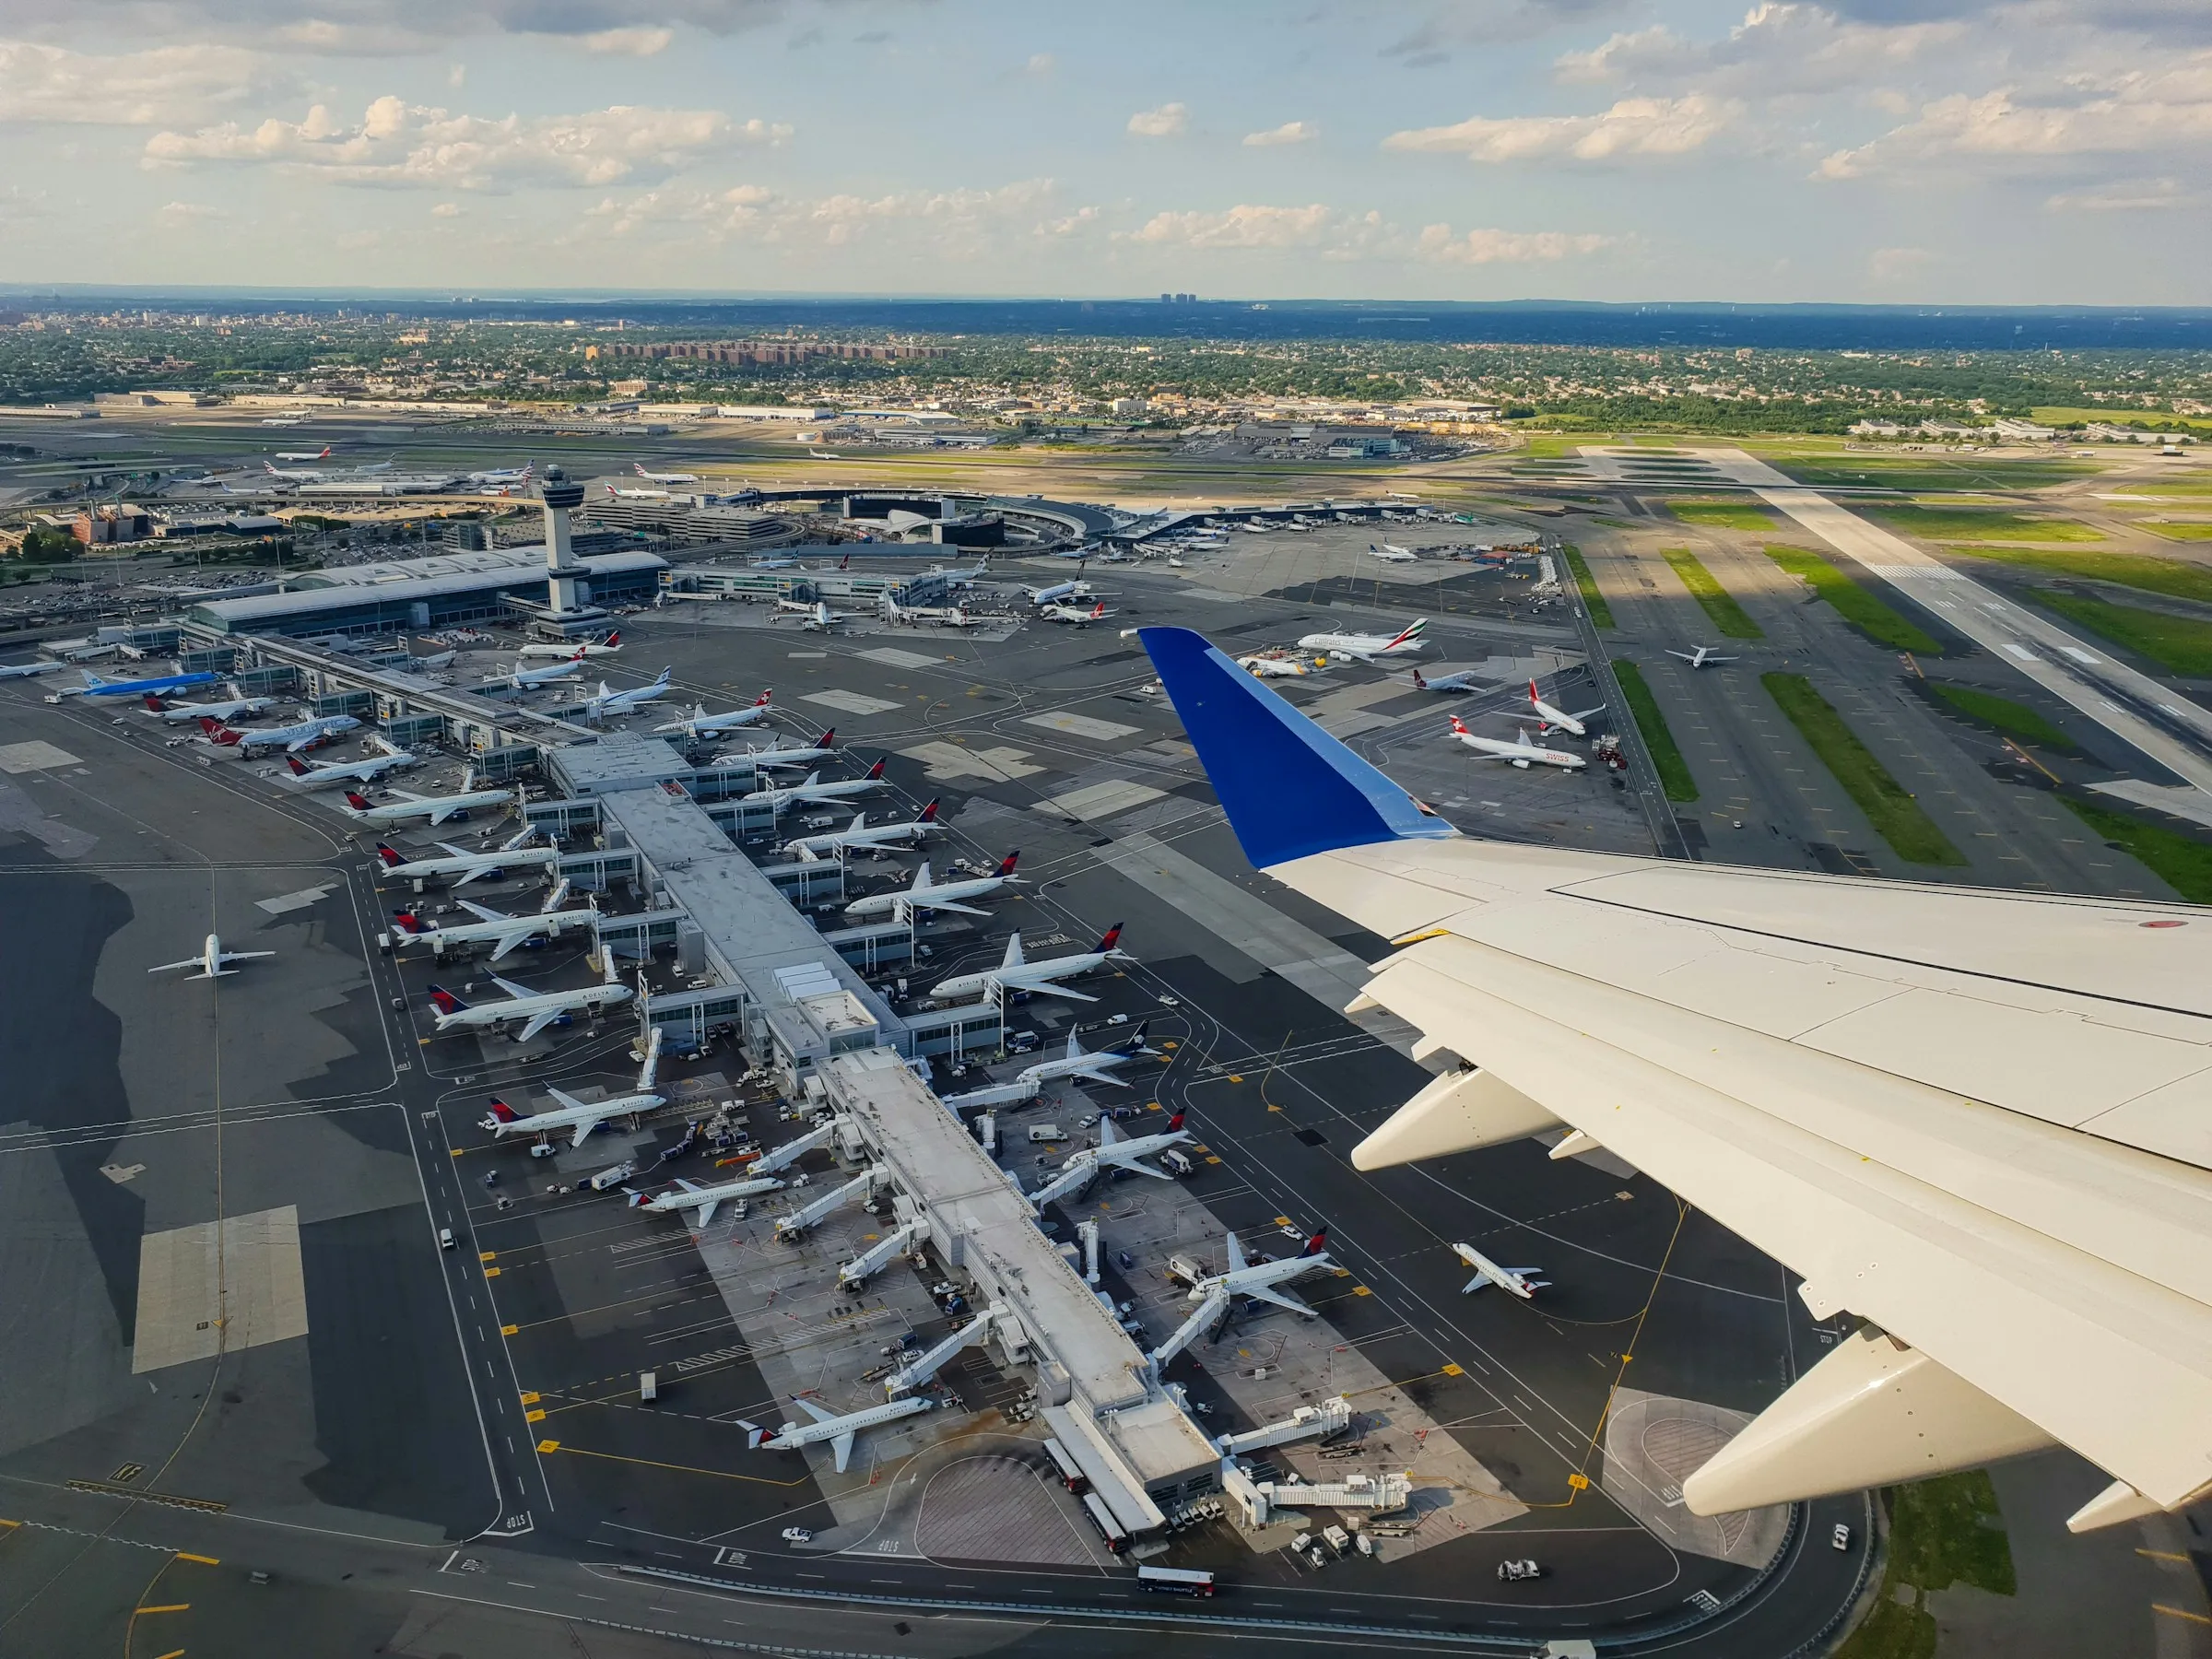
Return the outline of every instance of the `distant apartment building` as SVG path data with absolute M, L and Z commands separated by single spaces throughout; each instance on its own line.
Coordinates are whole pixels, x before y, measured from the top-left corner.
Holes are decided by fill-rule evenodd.
M 93 402 L 111 406 L 145 407 L 170 406 L 212 406 L 221 401 L 212 394 L 182 390 L 155 389 L 121 392 L 95 393 Z
M 2047 441 L 2058 436 L 2055 429 L 2029 420 L 2008 418 L 2001 418 L 1994 420 L 1992 429 L 1999 438 L 2013 441 Z
M 1150 406 L 1147 398 L 1140 396 L 1125 396 L 1112 399 L 1110 406 L 1112 415 L 1117 418 L 1141 418 L 1148 414 Z
M 88 547 L 132 542 L 150 538 L 154 532 L 152 515 L 145 509 L 126 502 L 84 509 L 76 516 L 71 530 L 77 540 Z
M 737 340 L 712 342 L 607 343 L 599 347 L 604 355 L 616 358 L 687 360 L 747 366 L 797 365 L 813 359 L 893 360 L 941 359 L 951 355 L 951 347 L 888 343 L 865 343 L 797 340 Z

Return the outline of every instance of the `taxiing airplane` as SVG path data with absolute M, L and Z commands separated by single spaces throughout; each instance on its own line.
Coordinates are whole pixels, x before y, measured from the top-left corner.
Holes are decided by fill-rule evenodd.
M 1071 580 L 1038 587 L 1025 586 L 1024 590 L 1033 606 L 1039 606 L 1077 600 L 1090 600 L 1093 596 L 1088 582 L 1079 579 Z
M 465 779 L 460 792 L 440 796 L 425 796 L 396 789 L 391 792 L 400 797 L 399 801 L 372 805 L 355 791 L 347 791 L 345 797 L 350 813 L 358 821 L 381 827 L 421 818 L 432 828 L 477 807 L 507 805 L 515 798 L 515 791 L 504 789 L 480 789 L 474 787 L 473 773 Z
M 1560 710 L 1542 700 L 1533 678 L 1527 683 L 1531 713 L 1514 717 L 1533 721 L 1540 733 L 1547 733 L 1556 727 L 1579 737 L 1588 735 L 1586 723 L 1590 717 L 1604 712 L 1604 704 L 1571 713 Z
M 845 1473 L 858 1432 L 931 1409 L 935 1403 L 930 1395 L 912 1395 L 848 1414 L 838 1415 L 799 1395 L 793 1402 L 813 1420 L 804 1425 L 786 1421 L 773 1437 L 759 1426 L 738 1418 L 737 1423 L 747 1432 L 748 1449 L 792 1450 L 827 1441 L 832 1446 L 836 1472 Z
M 597 1013 L 630 1001 L 634 994 L 630 986 L 612 977 L 612 954 L 605 959 L 610 976 L 599 983 L 570 990 L 536 992 L 494 975 L 490 977 L 508 1000 L 473 1006 L 435 983 L 429 988 L 439 1035 L 451 1030 L 497 1030 L 519 1020 L 520 1030 L 512 1033 L 515 1042 L 526 1041 L 557 1022 L 566 1023 L 577 1012 Z M 593 1125 L 616 1112 L 634 1110 L 628 1102 L 648 1097 L 636 1096 L 604 1104 L 612 1109 L 587 1119 Z M 587 1113 L 597 1112 L 596 1107 L 584 1107 L 554 1090 L 566 1108 L 580 1107 Z M 581 1142 L 589 1128 L 580 1127 L 574 1140 Z M 539 1125 L 547 1129 L 560 1125 L 550 1120 Z
M 1417 561 L 1417 556 L 1409 548 L 1385 543 L 1381 545 L 1370 544 L 1366 551 L 1369 556 L 1386 562 L 1398 563 Z
M 558 1088 L 548 1088 L 547 1092 L 559 1103 L 553 1110 L 524 1116 L 497 1098 L 490 1100 L 491 1112 L 479 1125 L 492 1133 L 496 1141 L 511 1135 L 546 1135 L 563 1128 L 571 1132 L 571 1147 L 579 1146 L 599 1125 L 616 1117 L 627 1116 L 634 1119 L 665 1105 L 665 1098 L 653 1089 L 665 1028 L 655 1026 L 633 1092 L 595 1102 L 584 1102 Z M 526 1041 L 535 1030 L 527 1028 L 517 1041 Z M 494 980 L 512 992 L 520 988 Z
M 1334 1269 L 1335 1265 L 1326 1253 L 1326 1229 L 1314 1232 L 1298 1254 L 1274 1262 L 1249 1263 L 1234 1232 L 1226 1235 L 1225 1245 L 1228 1266 L 1224 1273 L 1199 1277 L 1191 1287 L 1186 1300 L 1196 1304 L 1217 1295 L 1251 1297 L 1272 1303 L 1308 1318 L 1318 1317 L 1314 1309 L 1279 1287 L 1317 1271 Z
M 1693 670 L 1718 664 L 1733 663 L 1741 660 L 1739 656 L 1721 653 L 1714 648 L 1700 646 L 1688 653 L 1669 649 L 1668 653 L 1688 662 Z
M 34 677 L 53 671 L 64 665 L 53 663 L 32 662 L 24 664 L 0 665 L 0 679 L 7 679 Z
M 1394 636 L 1332 633 L 1312 633 L 1298 641 L 1300 649 L 1354 658 L 1368 663 L 1415 655 L 1424 648 L 1423 634 L 1427 625 L 1425 617 Z
M 983 1001 L 998 995 L 1025 993 L 1043 994 L 1077 1002 L 1097 1002 L 1097 997 L 1074 991 L 1059 982 L 1095 971 L 1112 961 L 1131 959 L 1117 947 L 1123 924 L 1115 923 L 1092 951 L 1035 962 L 1027 960 L 1018 931 L 1010 937 L 1001 964 L 989 971 L 949 977 L 932 987 L 930 999 L 942 1005 L 971 996 Z
M 712 737 L 759 723 L 775 712 L 771 702 L 771 690 L 764 688 L 754 704 L 720 713 L 710 714 L 701 704 L 695 704 L 692 714 L 687 719 L 653 727 L 654 735 L 682 734 L 695 740 Z
M 89 670 L 80 670 L 84 683 L 81 688 L 65 688 L 58 695 L 101 699 L 115 697 L 142 697 L 149 693 L 159 694 L 217 683 L 220 677 L 212 672 L 195 672 L 124 681 L 109 680 Z
M 532 461 L 521 468 L 488 469 L 466 474 L 465 482 L 480 487 L 516 486 L 528 484 L 534 477 L 535 466 Z
M 1533 1300 L 1535 1290 L 1547 1288 L 1548 1282 L 1536 1277 L 1545 1270 L 1538 1267 L 1510 1268 L 1500 1265 L 1469 1244 L 1456 1243 L 1452 1247 L 1464 1264 L 1476 1269 L 1476 1277 L 1462 1288 L 1463 1296 L 1494 1286 L 1523 1300 Z
M 344 782 L 372 782 L 389 771 L 417 764 L 417 757 L 373 734 L 367 741 L 379 747 L 383 752 L 351 762 L 338 763 L 317 763 L 301 759 L 298 755 L 287 755 L 288 780 L 294 788 L 313 789 Z
M 665 488 L 619 488 L 610 484 L 603 487 L 609 497 L 619 499 L 658 500 L 666 500 L 670 499 L 670 491 Z
M 1258 677 L 1298 677 L 1309 676 L 1313 671 L 1299 658 L 1256 654 L 1237 659 L 1238 666 Z
M 793 858 L 818 857 L 828 853 L 889 846 L 920 841 L 941 827 L 937 821 L 939 802 L 933 798 L 912 819 L 866 827 L 865 810 L 857 814 L 850 826 L 842 831 L 830 831 L 795 839 L 783 844 L 782 852 Z
M 1453 674 L 1438 676 L 1433 678 L 1425 677 L 1418 667 L 1412 670 L 1412 683 L 1415 689 L 1443 693 L 1472 693 L 1485 688 L 1472 671 L 1463 671 Z
M 144 700 L 145 710 L 169 724 L 182 724 L 205 719 L 225 722 L 238 717 L 257 715 L 282 700 L 276 698 L 237 698 L 224 701 L 202 703 L 174 703 L 147 693 Z
M 340 735 L 359 728 L 359 719 L 347 715 L 318 716 L 282 726 L 241 729 L 228 726 L 219 720 L 203 716 L 198 720 L 207 744 L 221 748 L 233 748 L 249 757 L 275 747 L 295 754 L 327 742 Z
M 560 909 L 571 888 L 565 877 L 553 889 L 538 913 L 512 915 L 463 899 L 455 901 L 478 920 L 453 925 L 423 921 L 409 911 L 394 911 L 394 949 L 402 950 L 411 945 L 427 944 L 441 960 L 448 950 L 484 941 L 496 945 L 488 959 L 496 962 L 534 940 L 557 938 L 568 932 L 590 927 L 597 915 L 595 904 L 571 909 Z
M 1525 731 L 1517 733 L 1515 741 L 1510 743 L 1479 735 L 1469 731 L 1458 716 L 1453 716 L 1451 724 L 1453 739 L 1474 750 L 1486 759 L 1502 759 L 1521 770 L 1526 770 L 1532 765 L 1544 765 L 1570 771 L 1582 770 L 1588 764 L 1583 757 L 1568 752 L 1543 747 L 1533 744 Z
M 1077 606 L 1054 603 L 1039 606 L 1037 613 L 1040 618 L 1059 624 L 1083 626 L 1104 619 L 1117 613 L 1109 610 L 1100 600 L 1087 609 Z
M 272 958 L 277 953 L 271 951 L 231 952 L 223 950 L 218 936 L 211 933 L 206 939 L 202 953 L 194 958 L 147 969 L 148 973 L 159 973 L 197 968 L 199 971 L 186 975 L 190 980 L 205 980 L 233 975 L 237 971 L 228 966 L 230 962 Z
M 327 445 L 316 452 L 276 452 L 275 461 L 286 463 L 309 464 L 329 459 L 333 453 L 332 448 Z
M 700 475 L 680 472 L 663 473 L 649 471 L 640 463 L 633 463 L 633 470 L 637 476 L 655 484 L 696 484 L 701 481 Z
M 648 684 L 618 690 L 612 689 L 605 680 L 601 680 L 597 695 L 588 700 L 587 711 L 594 718 L 630 713 L 662 698 L 671 687 L 671 669 L 665 666 L 655 680 Z
M 558 847 L 531 847 L 526 844 L 537 832 L 527 827 L 495 850 L 470 852 L 449 843 L 438 842 L 449 857 L 410 859 L 380 841 L 375 852 L 384 866 L 383 875 L 403 879 L 418 879 L 439 876 L 459 876 L 455 888 L 513 868 L 554 866 L 563 855 Z
M 989 914 L 959 900 L 988 896 L 1024 879 L 1012 875 L 1020 853 L 1017 850 L 1007 853 L 993 876 L 939 883 L 933 880 L 930 865 L 925 860 L 916 870 L 909 888 L 871 895 L 852 901 L 845 907 L 845 915 L 853 922 L 876 915 L 890 915 L 904 921 L 910 912 L 921 910 L 944 911 L 977 916 Z
M 2212 1043 L 2212 925 L 2202 907 L 1686 863 L 1464 837 L 1188 629 L 1147 628 L 1143 639 L 1248 858 L 1277 880 L 1396 944 L 1352 1006 L 1390 1011 L 1473 1065 L 1433 1079 L 1351 1152 L 1364 1171 L 1465 1153 L 1568 1126 L 1784 1265 L 1813 1315 L 1846 1331 L 1730 1442 L 1680 1482 L 1690 1512 L 1710 1516 L 1927 1477 L 2062 1444 L 2104 1470 L 2110 1482 L 2067 1520 L 2077 1533 L 2178 1512 L 2212 1496 L 2212 1152 L 2200 1131 L 2207 1097 L 2190 1053 Z
M 810 773 L 805 782 L 794 785 L 774 785 L 739 796 L 740 804 L 767 805 L 779 813 L 788 805 L 845 798 L 888 786 L 884 780 L 885 760 L 878 759 L 862 778 L 821 782 L 818 771 Z
M 514 689 L 522 690 L 578 678 L 582 675 L 587 649 L 580 647 L 554 665 L 541 668 L 524 668 L 520 660 L 509 674 L 481 683 L 488 687 L 503 685 Z
M 619 630 L 615 630 L 604 641 L 532 641 L 522 646 L 517 654 L 520 659 L 556 659 L 562 662 L 573 662 L 581 659 L 619 655 L 622 650 Z

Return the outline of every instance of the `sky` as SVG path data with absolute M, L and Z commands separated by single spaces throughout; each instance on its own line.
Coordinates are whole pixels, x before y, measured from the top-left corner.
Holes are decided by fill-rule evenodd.
M 279 287 L 1113 297 L 1187 290 L 1210 298 L 2185 304 L 2212 303 L 2212 4 L 2205 0 L 1116 0 L 1112 6 L 953 0 L 8 0 L 0 24 L 0 282 Z

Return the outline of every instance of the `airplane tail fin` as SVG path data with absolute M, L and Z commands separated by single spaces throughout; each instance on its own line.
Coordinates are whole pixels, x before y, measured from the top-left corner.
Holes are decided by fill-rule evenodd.
M 1103 935 L 1095 949 L 1098 954 L 1109 953 L 1118 948 L 1118 940 L 1122 933 L 1124 924 L 1117 922 Z
M 312 769 L 300 760 L 297 756 L 288 755 L 286 760 L 291 773 L 297 777 L 306 777 L 312 774 Z
M 1020 933 L 1017 931 L 1009 938 L 1001 965 L 1002 971 L 1024 966 L 1025 960 Z
M 1011 851 L 1003 860 L 997 870 L 997 876 L 1002 878 L 1011 877 L 1019 856 L 1019 849 Z
M 489 1103 L 492 1113 L 501 1123 L 510 1123 L 519 1121 L 519 1114 L 504 1101 L 494 1097 Z
M 770 706 L 772 688 L 765 688 L 757 699 L 754 707 L 764 708 Z
M 79 669 L 83 681 L 88 688 L 97 688 L 109 683 L 104 677 L 88 669 Z
M 433 983 L 429 988 L 429 995 L 433 1005 L 440 1013 L 450 1015 L 466 1010 L 470 1006 L 449 991 Z
M 371 803 L 357 792 L 348 790 L 344 793 L 344 797 L 349 808 L 358 813 L 365 813 L 371 809 Z
M 1418 667 L 1412 669 L 1412 683 L 1417 689 L 1428 689 L 1428 683 Z
M 1426 813 L 1399 785 L 1304 716 L 1257 678 L 1244 673 L 1201 635 L 1188 629 L 1153 627 L 1139 633 L 1246 854 L 1258 868 L 1316 853 L 1399 839 L 1442 838 L 1455 833 L 1447 822 Z
M 933 824 L 936 822 L 939 810 L 939 801 L 933 797 L 920 812 L 914 821 L 919 824 Z
M 376 854 L 387 869 L 396 867 L 407 861 L 397 852 L 385 843 L 378 843 L 375 849 Z
M 1400 644 L 1409 642 L 1419 639 L 1425 630 L 1428 619 L 1424 618 L 1418 619 L 1392 639 L 1383 649 L 1388 650 Z
M 834 748 L 836 732 L 834 727 L 826 730 L 814 747 L 819 749 L 827 751 Z
M 402 910 L 394 912 L 394 924 L 399 931 L 410 936 L 420 936 L 429 931 L 425 924 L 409 911 Z
M 885 759 L 879 759 L 870 769 L 865 776 L 866 781 L 875 781 L 879 780 L 884 776 L 886 762 Z
M 1532 677 L 1528 682 L 1528 695 L 1531 707 L 1536 706 L 1541 700 L 1538 691 L 1536 681 Z
M 165 712 L 165 706 L 162 701 L 151 693 L 146 693 L 143 697 L 144 705 L 149 712 L 160 713 Z
M 1168 1120 L 1167 1130 L 1171 1133 L 1182 1131 L 1184 1124 L 1184 1112 L 1179 1109 Z
M 1325 1253 L 1327 1238 L 1327 1229 L 1324 1227 L 1312 1234 L 1300 1253 L 1301 1257 L 1311 1257 Z

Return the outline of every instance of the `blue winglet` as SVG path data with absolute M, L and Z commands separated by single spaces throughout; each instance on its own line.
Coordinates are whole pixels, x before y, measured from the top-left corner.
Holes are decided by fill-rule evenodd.
M 1322 852 L 1400 839 L 1444 838 L 1456 833 L 1447 822 L 1424 811 L 1401 787 L 1301 713 L 1194 630 L 1156 626 L 1138 632 L 1248 858 L 1259 868 Z

